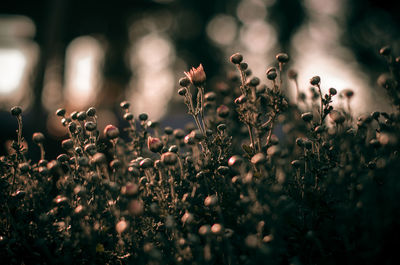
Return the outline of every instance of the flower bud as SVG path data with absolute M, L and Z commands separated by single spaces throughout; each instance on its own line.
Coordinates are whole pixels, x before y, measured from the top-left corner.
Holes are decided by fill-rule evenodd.
M 131 104 L 127 101 L 123 101 L 120 103 L 120 107 L 125 110 L 129 109 L 130 105 Z
M 63 108 L 59 108 L 61 109 L 57 109 L 56 114 L 58 116 L 62 117 L 66 114 L 66 110 Z
M 236 64 L 240 64 L 242 62 L 243 58 L 243 57 L 240 53 L 237 53 L 233 54 L 230 58 L 231 63 Z
M 332 95 L 336 95 L 337 94 L 337 90 L 334 88 L 330 88 L 329 90 L 329 94 Z
M 278 53 L 276 56 L 276 60 L 280 63 L 286 63 L 289 61 L 289 57 L 288 54 L 284 53 Z
M 302 121 L 308 122 L 312 121 L 313 117 L 313 114 L 310 112 L 305 112 L 307 113 L 303 113 L 301 116 L 301 118 L 304 120 Z
M 114 139 L 118 137 L 119 136 L 119 132 L 118 128 L 113 125 L 107 125 L 104 130 L 104 135 L 109 139 Z
M 178 160 L 177 154 L 173 152 L 168 151 L 168 152 L 162 154 L 161 156 L 161 160 L 164 164 L 168 166 L 172 166 L 176 164 Z
M 321 80 L 320 81 L 320 77 L 319 76 L 315 76 L 310 79 L 310 84 L 313 85 L 319 85 Z
M 156 153 L 160 152 L 163 146 L 163 145 L 159 138 L 154 138 L 150 136 L 149 135 L 147 142 L 148 149 L 153 152 Z
M 44 142 L 45 138 L 43 134 L 39 132 L 35 132 L 37 133 L 34 133 L 32 139 L 35 144 L 42 144 Z
M 86 115 L 90 117 L 94 117 L 96 114 L 96 109 L 94 107 L 90 107 L 86 112 Z
M 275 80 L 277 76 L 276 69 L 275 67 L 271 67 L 267 69 L 266 74 L 268 79 L 271 80 Z
M 21 115 L 22 111 L 21 107 L 17 106 L 11 108 L 11 113 L 13 116 L 17 116 Z
M 179 79 L 179 85 L 182 87 L 188 87 L 190 85 L 191 81 L 188 77 L 184 76 L 186 77 L 183 77 Z
M 217 113 L 219 117 L 224 118 L 228 117 L 229 113 L 229 107 L 226 106 L 226 105 L 222 105 L 217 108 Z

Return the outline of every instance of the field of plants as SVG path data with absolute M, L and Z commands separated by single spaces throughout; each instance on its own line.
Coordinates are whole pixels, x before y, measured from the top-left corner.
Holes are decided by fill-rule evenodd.
M 54 160 L 46 161 L 46 136 L 39 131 L 30 136 L 41 153 L 41 160 L 28 160 L 23 128 L 24 114 L 19 106 L 11 108 L 11 113 L 19 123 L 10 154 L 0 157 L 0 255 L 2 264 L 291 264 L 398 264 L 397 244 L 400 234 L 400 159 L 399 155 L 400 137 L 400 57 L 395 58 L 388 46 L 380 50 L 383 59 L 388 61 L 388 72 L 381 75 L 377 81 L 393 101 L 393 113 L 375 112 L 357 117 L 352 116 L 352 100 L 359 95 L 350 90 L 340 91 L 327 87 L 319 76 L 310 77 L 309 91 L 298 91 L 293 101 L 284 94 L 290 81 L 298 87 L 297 72 L 286 67 L 290 57 L 284 53 L 277 54 L 275 64 L 268 68 L 265 76 L 255 78 L 241 53 L 233 54 L 229 59 L 238 71 L 213 87 L 208 86 L 206 74 L 201 64 L 182 74 L 177 91 L 187 106 L 188 115 L 193 116 L 193 122 L 182 128 L 162 127 L 157 121 L 151 121 L 145 113 L 135 116 L 130 112 L 131 104 L 125 101 L 120 103 L 124 124 L 119 128 L 111 124 L 98 129 L 96 108 L 67 113 L 63 108 L 56 113 L 65 129 L 66 138 L 59 143 L 64 152 Z M 333 106 L 333 101 L 342 103 Z

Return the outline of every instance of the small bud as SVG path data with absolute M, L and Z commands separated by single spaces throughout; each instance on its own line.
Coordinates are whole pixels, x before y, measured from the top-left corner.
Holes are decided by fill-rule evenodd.
M 226 105 L 222 105 L 217 108 L 217 113 L 219 117 L 224 118 L 228 117 L 229 113 L 229 107 L 226 106 Z
M 287 63 L 289 60 L 289 56 L 285 53 L 278 53 L 276 56 L 276 60 L 280 63 Z
M 188 87 L 190 85 L 191 81 L 188 77 L 184 76 L 186 77 L 183 77 L 179 79 L 179 85 L 182 87 Z
M 90 107 L 86 112 L 86 115 L 89 117 L 94 117 L 96 114 L 96 109 L 94 107 Z
M 332 96 L 337 94 L 337 90 L 334 88 L 330 88 L 329 90 L 329 94 L 332 95 Z
M 17 116 L 21 115 L 22 111 L 21 107 L 17 106 L 11 108 L 11 113 L 13 116 Z
M 260 79 L 258 77 L 254 77 L 249 81 L 249 85 L 254 86 L 258 86 L 260 83 Z
M 149 135 L 147 142 L 148 149 L 153 152 L 156 153 L 160 152 L 163 146 L 163 144 L 159 138 L 154 138 L 150 136 Z
M 123 101 L 120 103 L 120 107 L 125 110 L 129 109 L 130 105 L 131 104 L 127 101 Z
M 276 69 L 275 67 L 271 67 L 267 69 L 266 74 L 268 79 L 271 80 L 275 80 L 277 76 Z
M 164 129 L 164 133 L 168 135 L 172 135 L 174 130 L 173 129 L 172 127 L 168 126 L 167 125 Z
M 124 120 L 129 121 L 133 120 L 133 114 L 129 112 L 125 113 L 123 116 Z
M 90 144 L 85 145 L 84 149 L 86 153 L 87 153 L 91 156 L 92 156 L 97 152 L 97 148 L 95 144 L 93 143 L 88 143 Z
M 302 121 L 308 122 L 312 121 L 313 117 L 313 114 L 310 112 L 305 112 L 307 113 L 303 113 L 301 116 L 301 118 L 304 120 Z
M 66 110 L 63 108 L 59 108 L 61 109 L 57 109 L 56 114 L 58 116 L 62 117 L 66 114 Z
M 231 63 L 236 64 L 240 64 L 242 62 L 243 58 L 243 57 L 240 53 L 237 53 L 233 54 L 230 58 Z
M 161 160 L 164 164 L 168 166 L 172 166 L 176 164 L 178 160 L 177 154 L 173 152 L 168 151 L 168 152 L 162 154 L 161 156 Z
M 140 115 L 138 116 L 141 121 L 146 121 L 148 119 L 148 115 L 145 113 L 140 113 L 142 114 L 138 114 Z
M 240 66 L 240 70 L 244 71 L 248 69 L 248 64 L 244 62 L 242 62 L 241 64 L 240 62 L 239 68 Z
M 45 140 L 45 138 L 43 134 L 39 132 L 35 132 L 37 133 L 34 133 L 32 139 L 35 144 L 42 144 Z
M 119 132 L 118 128 L 113 125 L 107 125 L 104 130 L 104 135 L 109 139 L 114 139 L 118 137 L 119 136 Z
M 85 121 L 85 129 L 90 132 L 91 132 L 95 130 L 96 130 L 97 126 L 96 123 L 95 123 L 91 121 L 87 121 L 86 123 Z
M 178 90 L 178 94 L 181 96 L 185 96 L 187 92 L 187 91 L 186 87 L 183 87 Z
M 320 77 L 319 76 L 315 76 L 310 79 L 310 84 L 313 85 L 319 85 L 321 80 L 320 81 Z
M 76 111 L 72 112 L 70 115 L 72 120 L 77 120 L 77 118 L 78 112 Z
M 62 148 L 65 150 L 69 150 L 73 148 L 74 144 L 73 140 L 71 139 L 66 139 L 62 141 Z
M 82 111 L 81 111 L 77 114 L 77 119 L 80 121 L 84 121 L 87 117 L 86 112 Z
M 175 138 L 179 140 L 184 138 L 185 136 L 185 132 L 181 129 L 175 129 L 173 133 Z

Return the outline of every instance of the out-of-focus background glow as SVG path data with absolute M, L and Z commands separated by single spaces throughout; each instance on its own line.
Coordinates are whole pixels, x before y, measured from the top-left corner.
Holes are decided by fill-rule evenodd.
M 134 116 L 146 112 L 151 120 L 174 124 L 186 115 L 185 105 L 177 94 L 179 78 L 191 67 L 203 64 L 208 80 L 206 91 L 213 90 L 214 79 L 236 69 L 227 60 L 232 53 L 241 52 L 254 75 L 260 77 L 262 83 L 269 84 L 264 71 L 271 66 L 276 66 L 275 53 L 287 52 L 291 59 L 285 69 L 294 69 L 298 72 L 300 90 L 309 95 L 309 79 L 315 75 L 320 75 L 324 93 L 332 86 L 338 90 L 352 89 L 355 93 L 351 108 L 356 115 L 377 109 L 388 110 L 389 100 L 376 84 L 376 77 L 387 70 L 384 60 L 378 53 L 380 46 L 391 44 L 394 52 L 400 53 L 400 19 L 396 12 L 400 4 L 389 1 L 367 0 L 233 0 L 229 1 L 215 0 L 193 1 L 176 0 L 98 1 L 59 0 L 38 2 L 25 0 L 19 0 L 2 5 L 0 16 L 0 117 L 5 125 L 9 123 L 9 108 L 14 105 L 22 105 L 27 121 L 27 130 L 46 131 L 55 138 L 63 137 L 63 130 L 54 114 L 56 108 L 65 107 L 68 112 L 85 110 L 90 106 L 95 106 L 99 113 L 99 128 L 108 121 L 103 116 L 117 124 L 121 119 L 118 105 L 121 100 L 130 100 Z M 295 89 L 292 82 L 285 81 L 288 87 L 288 96 L 295 101 Z M 2 131 L 1 140 L 8 138 L 15 130 Z M 35 129 L 29 128 L 29 124 L 35 125 Z M 341 103 L 335 98 L 335 104 Z
M 68 46 L 66 51 L 65 78 L 65 87 L 64 94 L 65 100 L 72 108 L 81 109 L 93 104 L 99 91 L 102 79 L 101 73 L 101 69 L 104 53 L 100 43 L 92 37 L 88 36 L 83 36 L 73 40 Z

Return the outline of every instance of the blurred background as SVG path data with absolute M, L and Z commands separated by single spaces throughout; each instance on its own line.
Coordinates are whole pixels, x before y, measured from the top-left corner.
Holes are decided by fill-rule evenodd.
M 119 124 L 120 120 L 119 102 L 126 99 L 131 102 L 134 114 L 145 112 L 149 114 L 149 118 L 174 127 L 181 126 L 190 119 L 181 98 L 177 94 L 177 80 L 191 67 L 203 63 L 207 76 L 206 90 L 212 90 L 214 84 L 234 68 L 229 62 L 229 56 L 235 52 L 241 52 L 255 75 L 266 83 L 265 70 L 275 64 L 274 56 L 278 52 L 287 52 L 291 58 L 289 67 L 298 70 L 300 89 L 307 93 L 310 78 L 315 75 L 321 76 L 322 88 L 325 92 L 331 87 L 341 90 L 350 88 L 354 91 L 353 110 L 358 114 L 376 110 L 390 110 L 385 94 L 376 84 L 376 79 L 379 74 L 387 71 L 385 60 L 377 53 L 382 46 L 390 44 L 394 53 L 400 55 L 400 29 L 399 1 L 367 0 L 208 0 L 197 1 L 177 0 L 85 0 L 49 0 L 45 1 L 18 0 L 1 2 L 0 12 L 0 155 L 7 153 L 11 140 L 15 138 L 16 120 L 8 113 L 12 106 L 19 105 L 23 107 L 24 135 L 29 144 L 32 132 L 41 131 L 47 135 L 46 149 L 48 158 L 54 158 L 59 150 L 59 140 L 65 137 L 65 130 L 54 113 L 57 108 L 64 107 L 69 112 L 95 106 L 99 114 L 99 130 L 109 123 Z

